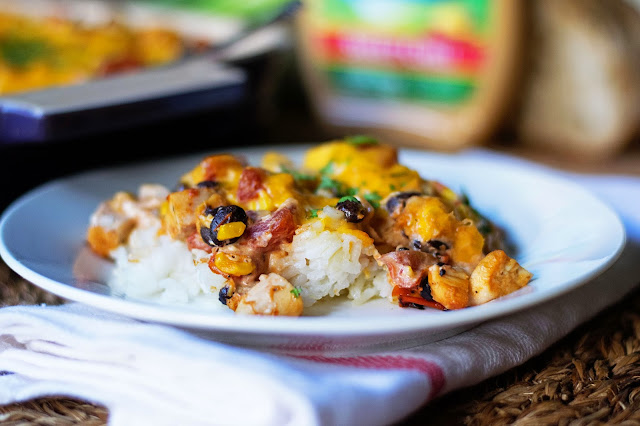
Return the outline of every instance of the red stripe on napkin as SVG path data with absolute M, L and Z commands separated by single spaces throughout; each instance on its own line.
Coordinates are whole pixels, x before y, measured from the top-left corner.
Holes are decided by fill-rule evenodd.
M 432 399 L 441 391 L 445 384 L 445 376 L 443 371 L 440 366 L 434 363 L 420 358 L 416 358 L 401 356 L 369 356 L 347 357 L 331 357 L 316 355 L 309 355 L 307 356 L 295 356 L 303 359 L 320 363 L 334 364 L 353 367 L 387 370 L 387 369 L 398 370 L 412 370 L 420 372 L 426 375 L 431 381 L 431 390 L 428 400 Z

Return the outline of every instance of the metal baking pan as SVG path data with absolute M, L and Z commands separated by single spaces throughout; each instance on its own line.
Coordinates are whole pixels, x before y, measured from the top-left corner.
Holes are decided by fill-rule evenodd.
M 96 79 L 80 83 L 0 96 L 0 145 L 30 142 L 44 142 L 71 138 L 173 118 L 193 113 L 235 106 L 245 101 L 248 95 L 247 74 L 243 68 L 234 64 L 251 57 L 282 48 L 287 40 L 286 28 L 282 26 L 270 26 L 225 51 L 223 61 L 195 56 L 165 65 Z M 113 18 L 111 14 L 117 11 L 119 20 L 133 27 L 155 26 L 177 31 L 181 36 L 195 40 L 205 40 L 213 45 L 234 37 L 243 27 L 243 23 L 237 19 L 163 7 L 154 7 L 146 3 L 116 2 L 117 8 L 113 9 L 113 3 L 89 0 L 3 0 L 0 11 L 36 16 L 57 16 L 91 25 Z

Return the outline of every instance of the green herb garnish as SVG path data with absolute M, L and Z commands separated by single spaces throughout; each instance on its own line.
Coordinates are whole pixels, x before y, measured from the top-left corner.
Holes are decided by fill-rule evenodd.
M 308 214 L 308 217 L 311 218 L 317 218 L 318 216 L 318 210 L 320 209 L 311 209 Z
M 289 174 L 293 176 L 294 180 L 298 180 L 311 181 L 315 180 L 315 176 L 307 174 L 299 172 L 300 171 L 292 170 L 290 169 L 285 166 L 281 166 L 282 173 L 283 172 Z
M 403 177 L 407 176 L 408 173 L 405 171 L 402 171 L 400 172 L 391 173 L 390 176 L 390 177 L 394 178 Z
M 480 222 L 477 227 L 478 231 L 485 237 L 493 231 L 493 228 L 490 222 L 483 218 L 481 218 Z
M 358 145 L 356 146 L 367 145 L 376 145 L 379 143 L 376 139 L 366 135 L 354 135 L 346 138 L 345 139 L 346 142 L 352 145 Z
M 470 200 L 467 194 L 463 191 L 462 190 L 460 197 L 460 201 L 464 204 L 468 206 L 470 206 Z
M 295 298 L 299 298 L 301 293 L 301 290 L 299 288 L 295 287 L 290 291 L 292 293 Z
M 15 36 L 11 36 L 0 40 L 0 56 L 2 60 L 11 66 L 19 68 L 23 68 L 35 61 L 46 57 L 50 51 L 50 47 L 44 40 L 20 38 Z
M 342 184 L 339 182 L 327 176 L 323 175 L 321 178 L 320 185 L 319 183 L 318 189 L 325 189 L 331 191 L 336 194 L 342 193 L 341 192 Z
M 380 203 L 378 202 L 383 198 L 376 192 L 370 192 L 372 193 L 365 194 L 364 197 L 374 208 L 378 208 L 380 207 Z
M 333 173 L 333 169 L 334 165 L 333 161 L 331 161 L 325 165 L 322 169 L 320 169 L 319 173 L 323 175 L 327 175 Z
M 339 199 L 338 203 L 341 203 L 346 201 L 359 202 L 357 203 L 361 202 L 356 198 L 353 196 L 351 196 L 347 195 L 349 196 L 344 196 Z

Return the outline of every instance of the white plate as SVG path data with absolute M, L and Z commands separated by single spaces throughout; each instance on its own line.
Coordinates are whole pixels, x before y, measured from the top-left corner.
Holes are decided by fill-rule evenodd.
M 204 307 L 163 305 L 125 298 L 111 293 L 102 278 L 111 265 L 90 253 L 84 239 L 89 217 L 98 204 L 120 190 L 136 191 L 140 183 L 160 183 L 172 188 L 183 173 L 194 167 L 204 154 L 169 160 L 95 171 L 51 182 L 32 191 L 14 202 L 5 212 L 0 223 L 0 255 L 11 268 L 35 285 L 67 299 L 146 321 L 164 323 L 195 331 L 209 338 L 241 345 L 308 352 L 321 351 L 351 352 L 406 347 L 452 335 L 479 323 L 539 304 L 577 287 L 605 270 L 617 257 L 623 248 L 625 237 L 623 225 L 611 209 L 582 187 L 562 179 L 545 169 L 522 162 L 504 161 L 502 157 L 468 154 L 448 155 L 401 149 L 400 162 L 419 171 L 425 178 L 438 180 L 458 191 L 463 189 L 477 209 L 505 228 L 518 248 L 515 258 L 535 276 L 530 284 L 518 292 L 480 306 L 452 311 L 404 309 L 381 300 L 354 307 L 348 302 L 326 303 L 309 310 L 306 316 L 298 318 L 241 316 L 233 314 L 210 314 Z M 309 145 L 274 147 L 298 160 Z M 256 165 L 264 152 L 261 147 L 237 151 Z

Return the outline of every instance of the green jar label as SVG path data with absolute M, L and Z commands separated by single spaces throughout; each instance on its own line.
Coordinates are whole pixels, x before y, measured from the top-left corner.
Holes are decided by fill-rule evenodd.
M 470 98 L 477 87 L 479 73 L 486 62 L 487 54 L 487 38 L 490 8 L 488 0 L 326 0 L 307 3 L 313 24 L 312 33 L 313 61 L 327 77 L 333 89 L 341 93 L 363 97 L 403 99 L 442 104 L 458 104 Z

